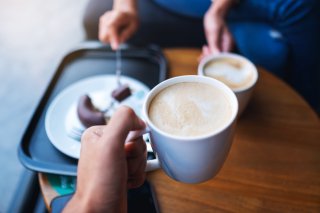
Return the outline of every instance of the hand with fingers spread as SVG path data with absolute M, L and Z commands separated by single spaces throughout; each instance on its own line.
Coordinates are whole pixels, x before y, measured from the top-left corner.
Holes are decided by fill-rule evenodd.
M 99 22 L 99 38 L 101 42 L 106 43 L 110 43 L 113 50 L 117 49 L 119 45 L 129 39 L 132 34 L 137 30 L 138 26 L 138 17 L 135 0 L 115 0 L 113 10 L 108 11 L 101 16 Z
M 227 25 L 225 21 L 225 17 L 230 7 L 234 4 L 234 0 L 216 0 L 211 6 L 206 13 L 204 17 L 204 27 L 207 44 L 203 46 L 201 58 L 206 56 L 210 54 L 216 54 L 222 52 L 228 52 L 232 50 L 234 43 L 232 36 L 228 29 Z
M 146 155 L 146 146 L 141 136 L 133 141 L 125 142 L 129 132 L 132 131 L 145 129 L 145 123 L 140 119 L 136 115 L 132 109 L 125 107 L 121 107 L 115 113 L 107 126 L 95 126 L 86 130 L 82 137 L 81 143 L 81 153 L 78 168 L 77 190 L 73 197 L 64 210 L 66 212 L 86 212 L 90 211 L 95 212 L 127 212 L 127 189 L 138 187 L 143 184 L 145 179 Z

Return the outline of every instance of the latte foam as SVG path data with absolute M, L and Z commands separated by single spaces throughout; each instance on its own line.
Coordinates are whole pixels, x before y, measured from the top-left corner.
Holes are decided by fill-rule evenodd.
M 167 87 L 158 93 L 153 99 L 150 104 L 148 113 L 151 121 L 157 128 L 167 133 L 178 136 L 200 136 L 209 134 L 226 125 L 230 121 L 232 114 L 232 108 L 228 98 L 224 91 L 220 89 L 205 83 L 183 82 L 185 83 L 180 83 Z
M 206 76 L 214 78 L 224 83 L 228 86 L 233 90 L 241 89 L 249 86 L 249 85 L 253 83 L 254 79 L 254 74 L 253 76 L 252 68 L 247 64 L 239 60 L 234 59 L 230 58 L 222 58 L 218 59 L 215 59 L 207 63 L 204 69 L 204 73 Z

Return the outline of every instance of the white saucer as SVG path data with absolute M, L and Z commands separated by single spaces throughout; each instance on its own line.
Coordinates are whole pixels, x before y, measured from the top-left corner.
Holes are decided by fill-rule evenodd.
M 95 106 L 99 108 L 104 109 L 111 103 L 111 93 L 113 89 L 117 87 L 116 75 L 101 75 L 88 78 L 79 81 L 71 85 L 58 94 L 52 102 L 47 111 L 45 119 L 45 126 L 46 132 L 51 143 L 59 150 L 63 153 L 71 157 L 79 159 L 80 153 L 81 143 L 68 135 L 70 128 L 75 127 L 82 129 L 84 129 L 84 127 L 79 120 L 76 111 L 77 104 L 80 96 L 87 94 L 90 96 Z M 120 103 L 114 104 L 114 109 L 122 105 L 130 106 L 135 111 L 137 115 L 141 116 L 142 107 L 144 99 L 150 90 L 146 85 L 130 77 L 122 76 L 121 79 L 121 83 L 128 84 L 132 92 L 132 95 Z M 110 115 L 112 114 L 114 110 L 110 110 Z

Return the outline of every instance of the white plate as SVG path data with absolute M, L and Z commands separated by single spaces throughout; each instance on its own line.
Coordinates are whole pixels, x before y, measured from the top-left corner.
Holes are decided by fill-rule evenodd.
M 80 153 L 81 143 L 77 140 L 69 136 L 70 130 L 73 126 L 83 129 L 85 129 L 78 118 L 76 111 L 77 104 L 80 96 L 87 94 L 90 96 L 95 106 L 104 110 L 111 103 L 111 93 L 113 89 L 117 87 L 116 75 L 102 75 L 88 78 L 79 81 L 71 85 L 58 94 L 52 102 L 47 111 L 45 119 L 45 126 L 46 132 L 51 143 L 59 150 L 63 153 L 71 157 L 79 159 Z M 121 105 L 131 106 L 137 115 L 141 116 L 142 107 L 144 99 L 149 92 L 149 88 L 142 83 L 132 78 L 121 76 L 121 83 L 128 84 L 133 94 L 119 104 L 117 102 L 114 106 L 115 109 Z M 114 110 L 111 109 L 110 114 L 112 114 Z

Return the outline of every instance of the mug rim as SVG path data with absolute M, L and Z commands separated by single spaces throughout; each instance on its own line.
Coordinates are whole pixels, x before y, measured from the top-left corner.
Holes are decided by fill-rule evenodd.
M 259 76 L 257 68 L 250 60 L 243 56 L 238 54 L 226 52 L 225 52 L 214 55 L 209 55 L 204 57 L 200 62 L 198 68 L 198 75 L 208 77 L 204 73 L 204 68 L 207 64 L 209 62 L 216 59 L 226 58 L 230 58 L 239 60 L 243 61 L 250 66 L 252 71 L 253 71 L 253 79 L 250 84 L 244 87 L 239 88 L 235 89 L 230 89 L 234 92 L 239 93 L 237 92 L 242 92 L 248 90 L 253 87 L 257 83 L 258 77 Z M 216 79 L 212 77 L 210 77 L 208 78 Z
M 239 108 L 238 101 L 234 92 L 227 86 L 223 83 L 215 79 L 209 77 L 196 75 L 183 75 L 167 79 L 155 86 L 148 94 L 144 102 L 143 107 L 143 115 L 144 119 L 151 128 L 155 130 L 162 135 L 166 137 L 175 139 L 176 140 L 189 141 L 206 139 L 215 136 L 219 134 L 231 126 L 236 120 Z M 149 118 L 148 112 L 150 103 L 155 96 L 161 91 L 166 88 L 172 85 L 179 83 L 183 83 L 188 82 L 205 83 L 217 87 L 227 94 L 229 100 L 232 108 L 232 113 L 227 123 L 218 128 L 210 133 L 196 136 L 181 136 L 168 133 L 162 130 L 153 124 L 153 123 Z

